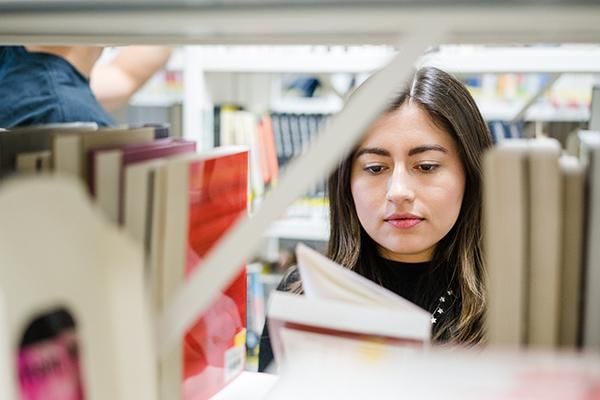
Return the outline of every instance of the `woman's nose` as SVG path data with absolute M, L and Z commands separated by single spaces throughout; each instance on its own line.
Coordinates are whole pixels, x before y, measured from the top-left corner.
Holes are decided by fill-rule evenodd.
M 388 187 L 386 197 L 388 201 L 396 202 L 413 201 L 415 197 L 415 192 L 413 187 L 413 183 L 411 177 L 405 171 L 401 171 L 395 170 L 391 177 L 388 183 Z

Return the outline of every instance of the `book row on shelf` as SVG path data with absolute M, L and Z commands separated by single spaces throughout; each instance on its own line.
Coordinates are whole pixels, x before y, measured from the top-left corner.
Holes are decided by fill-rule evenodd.
M 3 288 L 11 287 L 3 300 L 12 305 L 1 325 L 10 327 L 10 338 L 2 345 L 4 354 L 19 360 L 17 372 L 8 374 L 19 379 L 2 387 L 9 399 L 19 392 L 26 398 L 62 398 L 61 393 L 69 393 L 70 398 L 158 398 L 209 398 L 244 368 L 246 321 L 246 270 L 240 265 L 239 274 L 187 332 L 176 349 L 159 359 L 152 347 L 154 320 L 170 300 L 176 290 L 223 234 L 248 212 L 248 150 L 243 146 L 224 146 L 199 154 L 193 141 L 170 138 L 165 127 L 99 129 L 93 124 L 68 124 L 14 129 L 0 133 L 2 171 L 7 183 L 5 205 L 14 215 L 32 214 L 20 223 L 17 218 L 2 227 L 3 256 L 1 264 Z M 29 204 L 35 200 L 48 212 L 46 218 L 39 217 L 40 209 L 17 210 L 18 203 Z M 22 286 L 22 272 L 39 284 L 34 293 Z M 36 249 L 30 257 L 23 253 L 28 242 Z M 16 179 L 34 174 L 44 175 L 46 179 Z M 6 371 L 17 371 L 15 364 L 7 367 Z M 96 208 L 89 206 L 88 195 Z M 118 267 L 128 271 L 113 271 Z
M 272 112 L 264 115 L 258 116 L 238 105 L 225 104 L 214 107 L 214 145 L 244 145 L 250 148 L 250 174 L 251 200 L 256 199 L 260 200 L 270 186 L 276 185 L 281 169 L 282 173 L 290 162 L 305 151 L 317 133 L 327 121 L 328 114 L 289 113 Z M 321 179 L 306 195 L 307 199 L 322 199 L 324 195 L 324 183 Z
M 365 381 L 375 386 L 382 371 L 402 371 L 406 362 L 437 372 L 445 362 L 470 371 L 479 368 L 483 380 L 477 390 L 502 394 L 512 390 L 539 395 L 561 389 L 559 398 L 580 398 L 599 391 L 600 360 L 593 354 L 563 356 L 522 353 L 498 354 L 453 352 L 458 361 L 448 361 L 450 356 L 430 346 L 430 315 L 400 298 L 391 298 L 378 287 L 301 245 L 297 253 L 306 296 L 275 293 L 268 302 L 266 285 L 273 286 L 279 278 L 266 282 L 261 265 L 240 266 L 238 275 L 184 335 L 175 350 L 159 358 L 153 345 L 153 323 L 177 290 L 215 244 L 247 212 L 254 157 L 260 159 L 260 148 L 231 139 L 248 131 L 255 134 L 280 116 L 274 114 L 255 123 L 243 110 L 221 111 L 220 147 L 197 154 L 195 142 L 169 137 L 167 128 L 159 126 L 99 130 L 93 123 L 18 128 L 0 133 L 0 163 L 5 181 L 1 192 L 0 283 L 4 303 L 12 305 L 1 313 L 6 330 L 0 348 L 6 372 L 3 399 L 58 390 L 80 397 L 205 399 L 213 396 L 244 369 L 247 348 L 254 358 L 265 315 L 269 313 L 275 354 L 281 374 L 269 398 L 311 397 L 317 388 L 296 386 L 317 370 L 320 374 L 318 390 L 331 390 L 344 379 L 334 371 L 320 368 L 330 362 L 364 371 Z M 489 297 L 487 324 L 489 345 L 519 348 L 600 350 L 600 321 L 595 311 L 600 304 L 595 286 L 600 285 L 599 230 L 600 200 L 600 132 L 582 131 L 571 136 L 566 150 L 554 139 L 501 139 L 484 158 L 485 251 Z M 269 161 L 277 170 L 258 170 L 264 186 L 280 167 L 274 127 Z M 458 381 L 441 379 L 435 390 L 463 393 Z M 225 129 L 238 114 L 251 128 Z M 420 394 L 422 377 L 406 388 Z M 315 353 L 325 357 L 315 369 Z M 34 173 L 44 177 L 16 179 Z M 358 390 L 347 398 L 361 398 Z M 296 134 L 302 150 L 302 134 Z
M 486 155 L 484 169 L 485 196 L 484 201 L 485 243 L 488 278 L 488 314 L 489 342 L 495 344 L 517 346 L 585 348 L 591 350 L 600 350 L 600 322 L 595 313 L 600 303 L 594 288 L 599 285 L 600 260 L 596 248 L 599 239 L 600 178 L 598 170 L 600 153 L 600 132 L 580 131 L 571 135 L 568 141 L 568 151 L 561 152 L 561 146 L 556 139 L 511 140 L 502 142 Z

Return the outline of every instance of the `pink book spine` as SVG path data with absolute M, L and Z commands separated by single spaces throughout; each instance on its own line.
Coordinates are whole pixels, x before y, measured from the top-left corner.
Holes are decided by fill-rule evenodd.
M 54 338 L 33 344 L 21 349 L 18 355 L 18 371 L 22 400 L 83 400 L 83 394 L 80 373 L 75 332 L 67 331 Z

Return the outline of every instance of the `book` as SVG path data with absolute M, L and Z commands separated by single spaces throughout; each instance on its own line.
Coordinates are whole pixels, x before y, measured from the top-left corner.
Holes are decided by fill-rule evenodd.
M 124 186 L 123 190 L 124 194 L 124 199 L 123 222 L 125 230 L 138 242 L 143 244 L 147 252 L 150 248 L 150 241 L 154 200 L 155 177 L 159 168 L 166 163 L 164 159 L 160 158 L 130 165 L 125 170 Z
M 219 111 L 215 115 L 216 124 L 215 129 L 218 128 L 215 132 L 214 145 L 216 147 L 224 145 L 232 145 L 236 143 L 235 132 L 235 118 L 237 112 L 243 110 L 241 106 L 233 104 L 222 104 L 214 109 Z
M 598 244 L 600 240 L 600 133 L 591 131 L 580 131 L 578 135 L 581 146 L 581 157 L 586 168 L 586 208 L 587 218 L 586 222 L 585 259 L 583 278 L 584 285 L 583 292 L 583 327 L 582 344 L 585 349 L 600 350 L 600 315 L 597 310 L 600 303 L 600 292 L 597 288 L 600 284 L 600 248 Z
M 163 139 L 167 139 L 171 137 L 171 123 L 145 123 L 140 126 L 142 128 L 154 128 L 154 139 L 158 140 Z M 180 134 L 172 136 L 178 137 L 182 136 Z
M 528 182 L 526 169 L 528 145 L 526 140 L 505 140 L 486 152 L 483 159 L 483 181 L 484 185 L 483 208 L 484 254 L 487 269 L 486 284 L 488 299 L 488 306 L 486 318 L 486 329 L 488 342 L 493 345 L 521 346 L 526 344 L 528 269 L 529 246 L 528 217 Z
M 281 337 L 282 331 L 291 330 L 302 333 L 317 334 L 337 338 L 344 338 L 366 342 L 384 343 L 393 346 L 420 348 L 428 346 L 431 334 L 431 314 L 383 287 L 334 262 L 303 244 L 299 244 L 296 249 L 299 270 L 304 291 L 304 296 L 290 293 L 278 292 L 271 294 L 268 307 L 269 329 L 275 361 L 282 366 L 288 358 L 288 349 Z
M 562 202 L 563 239 L 561 252 L 562 258 L 562 267 L 560 279 L 561 285 L 559 340 L 560 347 L 575 348 L 579 345 L 579 336 L 581 329 L 581 297 L 584 232 L 584 215 L 585 203 L 584 199 L 585 177 L 585 169 L 579 160 L 573 156 L 563 155 L 560 159 L 560 167 L 563 181 Z
M 301 134 L 302 150 L 303 151 L 307 150 L 312 138 L 316 132 L 311 132 L 307 114 L 299 114 L 299 126 Z
M 530 351 L 500 351 L 496 349 L 430 348 L 425 351 L 400 351 L 394 348 L 384 348 L 339 338 L 332 340 L 320 335 L 314 335 L 297 348 L 293 362 L 286 363 L 276 381 L 270 388 L 265 400 L 339 399 L 358 400 L 375 398 L 379 400 L 412 399 L 451 399 L 455 400 L 498 399 L 545 399 L 560 400 L 564 399 L 585 400 L 596 397 L 600 386 L 600 357 L 596 354 L 588 354 Z M 289 343 L 298 343 L 302 337 L 292 330 L 284 333 Z
M 248 293 L 247 300 L 247 356 L 248 354 L 247 364 L 254 367 L 255 371 L 258 367 L 258 362 L 260 339 L 264 325 L 266 316 L 265 311 L 265 287 L 262 276 L 263 276 L 264 263 L 256 262 L 247 264 Z
M 26 165 L 32 160 L 24 161 L 22 157 L 29 158 L 24 154 L 29 154 L 43 152 L 51 150 L 52 139 L 55 134 L 64 133 L 88 132 L 97 130 L 97 124 L 93 123 L 67 123 L 65 124 L 51 124 L 14 128 L 0 133 L 0 177 L 10 175 L 18 170 L 18 162 L 19 154 L 22 160 L 19 165 L 23 166 L 23 161 Z
M 291 113 L 288 114 L 289 122 L 289 131 L 291 140 L 292 148 L 292 157 L 296 158 L 302 153 L 303 149 L 302 134 L 299 120 L 300 116 L 299 114 Z
M 220 119 L 221 134 L 220 143 L 225 146 L 235 145 L 238 146 L 247 146 L 249 149 L 249 161 L 250 165 L 249 174 L 250 204 L 256 198 L 260 199 L 263 195 L 266 181 L 264 177 L 265 171 L 263 168 L 262 155 L 261 139 L 258 124 L 253 114 L 247 111 L 239 110 L 233 110 L 223 107 L 220 114 Z
M 197 268 L 201 268 L 201 260 L 214 245 L 247 211 L 248 151 L 245 147 L 230 146 L 215 149 L 205 153 L 180 156 L 166 161 L 159 171 L 155 193 L 163 210 L 158 210 L 158 218 L 163 224 L 153 227 L 153 236 L 161 238 L 152 241 L 160 246 L 158 268 L 161 307 L 168 302 L 176 289 Z M 182 340 L 182 347 L 162 359 L 160 369 L 161 394 L 165 398 L 206 399 L 213 395 L 242 371 L 244 363 L 245 346 L 246 296 L 246 275 L 244 266 L 240 266 L 239 274 L 190 329 Z M 221 216 L 214 217 L 205 205 L 217 202 L 232 205 L 227 213 L 220 209 Z
M 546 139 L 527 140 L 528 161 L 527 166 L 529 183 L 528 188 L 529 244 L 528 279 L 527 344 L 531 346 L 542 346 L 550 348 L 558 346 L 561 295 L 560 291 L 561 275 L 562 213 L 562 182 L 559 164 L 561 149 L 560 143 L 555 139 Z
M 263 198 L 265 183 L 263 179 L 263 174 L 261 168 L 259 143 L 258 142 L 257 123 L 254 114 L 246 111 L 236 111 L 234 117 L 235 141 L 223 144 L 247 146 L 249 149 L 249 156 L 250 204 L 257 198 Z
M 143 251 L 148 298 L 154 313 L 158 313 L 161 309 L 162 300 L 160 296 L 160 266 L 163 238 L 161 229 L 164 225 L 163 205 L 164 199 L 164 173 L 163 169 L 166 159 L 160 158 L 134 164 L 125 169 L 124 202 L 124 219 L 123 223 L 124 229 L 136 242 Z
M 592 131 L 600 131 L 600 85 L 596 84 L 592 89 L 592 96 L 590 114 L 589 129 Z
M 11 305 L 3 308 L 0 318 L 3 333 L 0 337 L 0 349 L 5 376 L 0 387 L 0 399 L 28 398 L 97 399 L 157 399 L 156 356 L 153 343 L 153 329 L 145 298 L 142 255 L 126 235 L 100 218 L 80 184 L 64 177 L 48 175 L 29 177 L 5 184 L 0 192 L 0 217 L 3 221 L 0 227 L 0 303 Z
M 123 223 L 123 198 L 122 194 L 124 169 L 129 165 L 156 158 L 167 157 L 178 154 L 196 152 L 196 142 L 181 140 L 162 139 L 147 143 L 122 145 L 117 147 L 93 149 L 88 154 L 88 181 L 91 193 L 99 206 L 110 220 L 116 223 Z
M 16 155 L 16 171 L 20 173 L 37 174 L 51 171 L 51 154 L 49 150 L 44 151 L 20 153 Z
M 292 138 L 292 134 L 290 124 L 290 115 L 286 113 L 282 113 L 278 115 L 280 132 L 282 140 L 283 150 L 283 157 L 282 166 L 286 164 L 293 158 L 294 154 L 294 150 Z
M 276 153 L 277 163 L 279 168 L 283 167 L 286 161 L 285 155 L 285 151 L 282 127 L 281 122 L 280 114 L 276 113 L 271 113 L 270 117 L 274 140 Z
M 87 167 L 88 169 L 87 156 L 88 152 L 94 149 L 112 146 L 139 143 L 147 143 L 153 141 L 155 133 L 153 128 L 119 129 L 111 129 L 103 129 L 89 134 L 67 133 L 53 136 L 52 145 L 53 167 L 56 172 L 69 175 L 81 180 L 85 181 L 87 177 Z
M 264 116 L 258 123 L 256 130 L 256 139 L 257 145 L 256 145 L 259 157 L 260 165 L 260 171 L 262 175 L 262 178 L 264 185 L 270 184 L 272 179 L 271 176 L 271 172 L 269 156 L 269 151 L 267 142 L 268 138 L 265 128 Z
M 272 118 L 268 115 L 264 115 L 262 119 L 262 131 L 265 148 L 265 155 L 268 167 L 268 174 L 269 178 L 268 182 L 271 184 L 277 183 L 279 172 L 279 168 L 277 160 L 277 153 L 275 140 L 274 135 Z

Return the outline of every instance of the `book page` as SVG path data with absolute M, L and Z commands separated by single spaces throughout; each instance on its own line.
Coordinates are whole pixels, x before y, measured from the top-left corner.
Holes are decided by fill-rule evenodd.
M 369 305 L 398 308 L 408 310 L 426 312 L 416 305 L 381 286 L 338 264 L 303 244 L 299 244 L 296 250 L 298 266 L 302 279 L 303 288 L 307 297 L 312 298 L 322 298 L 356 303 L 365 305 Z

